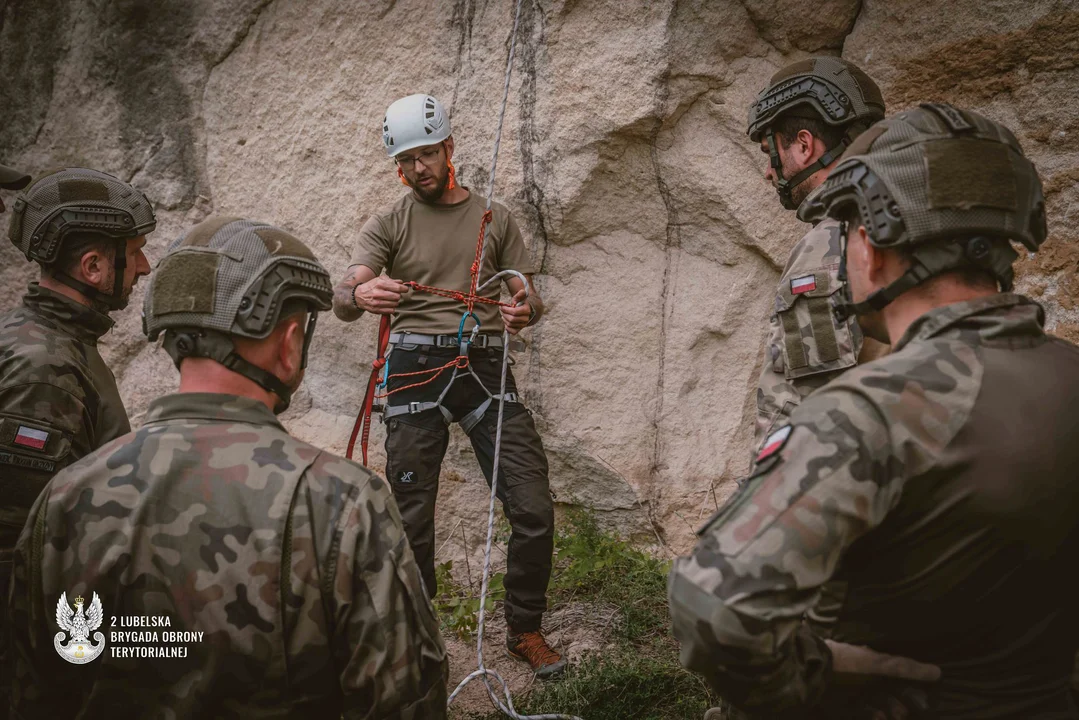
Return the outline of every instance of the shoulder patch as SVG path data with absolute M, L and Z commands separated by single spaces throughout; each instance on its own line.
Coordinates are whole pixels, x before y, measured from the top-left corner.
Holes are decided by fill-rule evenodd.
M 19 425 L 12 440 L 13 444 L 38 450 L 44 449 L 51 434 L 46 431 L 28 427 L 24 425 Z
M 777 430 L 767 437 L 754 462 L 758 464 L 768 458 L 773 456 L 781 450 L 789 438 L 792 431 L 793 426 L 787 425 Z
M 7 451 L 14 456 L 23 456 L 23 452 L 30 451 L 30 456 L 52 461 L 59 460 L 67 455 L 70 448 L 70 441 L 63 430 L 51 424 L 18 416 L 0 415 L 0 450 Z M 4 461 L 7 464 L 20 464 L 26 467 L 31 467 L 15 459 L 10 458 Z
M 814 274 L 804 276 L 790 279 L 790 285 L 791 293 L 795 295 L 812 291 L 816 289 L 816 279 Z

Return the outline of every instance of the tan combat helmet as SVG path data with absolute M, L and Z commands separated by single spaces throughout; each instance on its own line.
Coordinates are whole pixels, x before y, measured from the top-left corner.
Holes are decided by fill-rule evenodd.
M 855 210 L 874 247 L 907 249 L 912 256 L 912 266 L 902 277 L 858 304 L 847 302 L 836 310 L 841 317 L 878 310 L 909 289 L 943 272 L 970 267 L 981 269 L 993 275 L 1005 292 L 1011 289 L 1014 276 L 1012 265 L 1018 255 L 1010 243 L 1016 241 L 1035 253 L 1048 235 L 1042 186 L 1036 170 L 1009 129 L 981 115 L 941 103 L 927 103 L 876 124 L 855 141 L 815 195 L 829 216 L 840 219 Z
M 311 313 L 304 337 L 302 367 L 306 367 L 308 352 L 319 312 L 330 309 L 333 292 L 329 274 L 304 243 L 280 228 L 256 221 L 227 217 L 209 217 L 173 243 L 154 271 L 144 300 L 143 331 L 152 342 L 165 331 L 164 347 L 179 368 L 184 357 L 208 357 L 277 394 L 281 401 L 275 411 L 280 413 L 289 405 L 291 390 L 274 375 L 252 364 L 235 352 L 233 336 L 260 339 L 268 337 L 282 318 L 301 310 Z
M 48 267 L 57 261 L 63 244 L 73 239 L 96 236 L 116 242 L 114 287 L 111 293 L 104 293 L 60 271 L 52 272 L 54 278 L 111 309 L 121 309 L 127 304 L 123 296 L 123 280 L 126 267 L 126 240 L 151 233 L 156 227 L 156 218 L 150 201 L 141 191 L 109 174 L 86 168 L 66 168 L 39 177 L 15 201 L 9 229 L 9 240 L 29 259 Z
M 835 161 L 856 137 L 873 123 L 885 117 L 885 104 L 879 88 L 867 74 L 855 65 L 839 58 L 817 57 L 796 62 L 785 67 L 772 76 L 767 87 L 759 94 L 749 111 L 747 135 L 755 142 L 765 139 L 769 148 L 770 162 L 777 178 L 777 190 L 783 207 L 790 210 L 797 209 L 792 197 L 792 190 L 816 172 Z M 837 146 L 830 148 L 814 163 L 789 179 L 784 178 L 773 126 L 780 117 L 803 117 L 822 121 L 828 125 L 844 129 L 844 138 Z

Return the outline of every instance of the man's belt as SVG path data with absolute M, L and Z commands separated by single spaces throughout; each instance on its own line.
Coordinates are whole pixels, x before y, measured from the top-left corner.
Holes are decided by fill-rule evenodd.
M 438 408 L 442 412 L 444 423 L 448 425 L 453 422 L 453 414 L 441 404 L 442 397 L 435 401 L 419 402 L 411 402 L 406 405 L 392 406 L 385 407 L 383 413 L 383 421 L 387 421 L 395 417 L 406 415 L 412 415 Z M 480 405 L 461 419 L 459 423 L 466 434 L 470 433 L 480 421 L 493 402 L 504 398 L 505 403 L 516 403 L 520 402 L 516 393 L 508 392 L 503 396 L 492 394 Z
M 416 345 L 431 346 L 439 348 L 458 348 L 458 338 L 457 334 L 433 335 L 405 331 L 398 333 L 390 333 L 389 343 L 393 345 Z M 471 344 L 472 348 L 480 348 L 501 349 L 503 344 L 501 335 L 487 334 L 479 334 Z

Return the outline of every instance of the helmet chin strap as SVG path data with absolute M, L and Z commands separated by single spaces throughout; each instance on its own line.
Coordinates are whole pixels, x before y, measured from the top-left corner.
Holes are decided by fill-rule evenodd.
M 769 150 L 770 164 L 777 178 L 776 189 L 783 207 L 788 210 L 797 210 L 798 204 L 793 200 L 792 190 L 818 171 L 825 168 L 841 156 L 848 146 L 850 141 L 846 137 L 836 146 L 828 150 L 813 163 L 789 179 L 784 178 L 782 161 L 779 151 L 779 143 L 775 136 L 774 129 L 770 128 L 764 133 Z
M 203 329 L 186 331 L 182 330 L 166 330 L 163 346 L 179 370 L 183 359 L 190 357 L 201 357 L 214 360 L 228 369 L 247 378 L 266 390 L 277 395 L 278 401 L 273 410 L 276 415 L 288 409 L 291 400 L 292 390 L 275 375 L 249 362 L 237 353 L 232 338 L 224 332 Z
M 838 279 L 843 283 L 842 299 L 836 302 L 833 309 L 836 319 L 841 323 L 856 315 L 862 315 L 881 310 L 904 293 L 934 277 L 950 271 L 973 267 L 983 269 L 996 279 L 1002 291 L 1007 292 L 1013 288 L 1014 273 L 1012 262 L 1019 256 L 1009 245 L 1001 246 L 989 238 L 977 236 L 962 241 L 937 245 L 928 245 L 914 249 L 911 267 L 894 282 L 874 292 L 861 302 L 854 302 L 850 294 L 850 286 L 846 276 L 846 242 L 844 238 Z M 841 227 L 842 237 L 846 238 L 845 227 Z
M 207 329 L 175 330 L 166 330 L 163 346 L 179 370 L 183 359 L 189 357 L 200 357 L 212 359 L 228 369 L 245 377 L 279 398 L 273 410 L 276 415 L 288 410 L 293 390 L 277 376 L 251 363 L 236 352 L 232 337 L 226 333 Z M 303 343 L 300 372 L 307 367 L 308 353 L 317 321 L 317 312 L 311 311 L 306 325 Z
M 123 296 L 126 267 L 126 240 L 116 241 L 114 256 L 114 273 L 113 288 L 111 293 L 105 293 L 90 285 L 75 278 L 66 272 L 60 271 L 53 273 L 53 277 L 60 282 L 76 290 L 93 302 L 99 303 L 111 311 L 121 310 L 126 307 L 127 303 Z

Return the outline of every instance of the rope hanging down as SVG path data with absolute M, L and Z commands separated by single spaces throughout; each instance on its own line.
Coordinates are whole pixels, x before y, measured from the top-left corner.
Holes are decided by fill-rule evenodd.
M 476 303 L 511 305 L 478 295 L 488 285 L 499 282 L 503 276 L 513 275 L 521 279 L 528 295 L 530 288 L 526 277 L 515 271 L 500 271 L 481 286 L 479 276 L 485 255 L 487 229 L 492 219 L 492 205 L 498 157 L 514 59 L 521 4 L 521 0 L 517 0 L 503 89 L 503 96 L 498 121 L 488 182 L 485 210 L 478 235 L 475 257 L 470 269 L 470 285 L 468 293 L 422 285 L 415 282 L 405 283 L 415 290 L 452 298 L 464 303 L 467 309 L 463 315 L 458 335 L 460 355 L 441 367 L 400 376 L 433 375 L 427 380 L 377 395 L 378 376 L 385 366 L 390 333 L 390 316 L 383 315 L 380 322 L 377 356 L 373 364 L 366 394 L 350 438 L 346 455 L 352 458 L 357 438 L 362 432 L 361 447 L 364 466 L 368 460 L 367 452 L 373 403 L 376 396 L 385 397 L 401 390 L 433 382 L 444 370 L 454 368 L 446 389 L 456 380 L 459 371 L 468 367 L 467 349 L 479 330 L 478 322 L 472 329 L 470 341 L 464 339 L 464 323 L 470 315 L 475 320 L 473 312 Z M 497 488 L 509 359 L 509 332 L 503 329 L 503 354 L 491 483 L 489 497 L 488 520 L 477 627 L 477 669 L 464 678 L 449 697 L 448 703 L 452 703 L 465 686 L 477 678 L 482 678 L 492 703 L 504 714 L 515 720 L 582 720 L 575 716 L 563 714 L 520 715 L 514 707 L 508 684 L 500 674 L 486 667 L 483 653 L 486 601 L 489 585 Z M 500 685 L 505 701 L 498 696 L 490 681 L 492 677 Z M 382 384 L 390 378 L 399 375 L 387 375 Z

